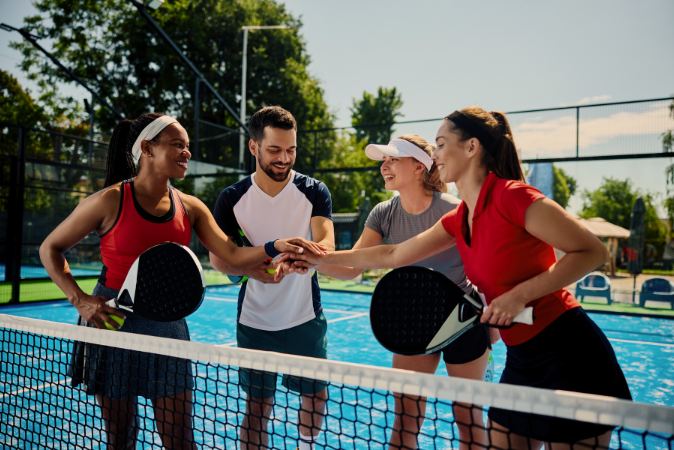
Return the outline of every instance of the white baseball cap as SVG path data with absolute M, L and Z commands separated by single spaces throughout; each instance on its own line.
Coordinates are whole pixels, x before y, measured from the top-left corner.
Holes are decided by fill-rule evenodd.
M 430 172 L 433 162 L 430 156 L 423 150 L 414 144 L 404 139 L 392 139 L 387 145 L 375 144 L 369 144 L 366 148 L 366 156 L 371 159 L 380 161 L 384 160 L 384 155 L 403 157 L 412 157 L 424 164 Z

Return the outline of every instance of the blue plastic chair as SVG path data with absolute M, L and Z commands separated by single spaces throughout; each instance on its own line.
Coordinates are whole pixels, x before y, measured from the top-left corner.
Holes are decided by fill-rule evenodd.
M 650 278 L 643 283 L 641 290 L 639 302 L 639 306 L 643 307 L 648 300 L 664 302 L 669 302 L 672 309 L 674 309 L 674 285 L 670 280 L 662 278 Z
M 577 282 L 576 289 L 576 298 L 582 302 L 585 296 L 592 297 L 599 297 L 606 298 L 608 304 L 612 304 L 611 295 L 611 283 L 609 278 L 604 274 L 597 272 L 592 272 Z

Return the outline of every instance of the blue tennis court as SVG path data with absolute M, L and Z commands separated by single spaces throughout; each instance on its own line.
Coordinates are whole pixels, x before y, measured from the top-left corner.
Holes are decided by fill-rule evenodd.
M 610 338 L 636 401 L 674 407 L 674 321 L 670 320 L 598 314 L 591 316 Z M 329 357 L 334 360 L 390 367 L 391 355 L 380 346 L 371 334 L 368 313 L 370 295 L 323 291 L 322 295 L 325 314 L 329 322 Z M 197 403 L 205 406 L 196 416 L 194 429 L 206 431 L 200 436 L 204 443 L 234 448 L 237 431 L 236 426 L 242 411 L 242 394 L 238 394 L 236 370 L 218 369 L 217 379 L 227 383 L 222 386 L 212 382 L 212 373 L 206 381 L 197 381 Z M 330 387 L 329 396 L 339 401 L 328 402 L 328 413 L 325 427 L 343 431 L 348 435 L 370 438 L 379 442 L 386 442 L 387 426 L 373 426 L 372 422 L 391 425 L 393 421 L 392 398 L 375 392 L 365 399 L 356 392 L 346 392 Z M 188 318 L 192 341 L 234 347 L 238 286 L 209 288 L 204 303 L 198 312 Z M 288 449 L 296 439 L 297 397 L 280 388 L 272 424 L 274 428 L 274 446 Z M 4 307 L 0 313 L 73 324 L 77 317 L 76 310 L 66 301 Z M 32 375 L 44 381 L 29 396 L 32 414 L 40 416 L 39 423 L 52 424 L 65 431 L 73 422 L 62 421 L 54 411 L 41 410 L 42 391 L 62 389 L 63 377 L 37 371 Z M 448 405 L 437 405 L 429 414 L 425 426 L 423 432 L 455 440 L 458 434 L 451 424 L 452 412 Z M 151 420 L 144 422 L 144 449 L 161 443 Z M 501 376 L 505 360 L 505 347 L 500 341 L 494 348 L 496 379 Z M 216 403 L 215 392 L 227 397 L 229 412 L 209 407 Z M 32 358 L 31 342 L 10 349 L 25 352 L 25 358 Z M 629 437 L 622 437 L 622 444 L 629 448 L 641 448 L 636 436 L 632 446 Z M 341 438 L 339 442 L 328 442 L 335 448 L 353 448 Z M 49 406 L 77 410 L 64 397 L 62 404 Z M 352 419 L 368 414 L 370 424 L 360 424 Z M 82 437 L 82 445 L 88 448 L 96 447 L 97 443 Z M 55 362 L 65 362 L 66 356 L 54 352 Z M 216 418 L 227 425 L 217 428 L 213 423 Z M 1 396 L 16 395 L 3 387 Z M 92 427 L 101 419 L 89 418 Z M 446 370 L 442 366 L 437 373 L 446 376 Z M 420 446 L 432 443 L 421 438 Z M 146 414 L 150 420 L 152 413 L 148 407 Z M 661 448 L 654 443 L 648 448 Z M 98 412 L 90 411 L 92 418 Z
M 37 279 L 41 278 L 48 279 L 49 276 L 45 268 L 37 265 L 33 266 L 23 265 L 21 268 L 20 275 L 21 279 Z M 86 269 L 76 269 L 70 269 L 74 277 L 92 276 L 96 276 L 100 275 L 101 270 L 100 268 Z M 0 281 L 5 281 L 6 275 L 6 267 L 4 264 L 0 264 Z

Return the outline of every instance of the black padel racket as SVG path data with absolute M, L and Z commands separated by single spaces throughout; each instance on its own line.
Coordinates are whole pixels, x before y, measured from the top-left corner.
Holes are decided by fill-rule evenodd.
M 419 355 L 432 353 L 445 347 L 471 328 L 477 326 L 485 326 L 478 321 L 484 309 L 483 304 L 465 293 L 443 274 L 426 268 L 409 266 L 396 269 L 385 275 L 378 283 L 373 294 L 370 311 L 370 319 L 373 332 L 378 341 L 389 351 L 405 355 Z M 533 308 L 529 307 L 515 318 L 515 322 L 529 324 L 533 323 Z
M 152 247 L 141 254 L 132 265 L 120 290 L 117 298 L 110 300 L 107 304 L 113 307 L 133 312 L 158 322 L 169 322 L 184 318 L 196 311 L 203 301 L 206 286 L 202 268 L 196 256 L 188 247 L 175 243 L 167 242 Z

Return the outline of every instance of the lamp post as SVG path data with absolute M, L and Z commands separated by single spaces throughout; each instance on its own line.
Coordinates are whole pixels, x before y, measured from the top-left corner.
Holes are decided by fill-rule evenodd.
M 246 83 L 247 61 L 247 53 L 248 31 L 251 30 L 274 29 L 288 29 L 292 27 L 284 25 L 276 25 L 274 26 L 243 26 L 242 29 L 244 33 L 243 42 L 242 67 L 242 85 L 241 96 L 240 119 L 240 123 L 245 123 L 246 117 Z M 239 169 L 244 169 L 243 160 L 244 162 L 245 146 L 246 140 L 245 131 L 241 127 L 239 157 Z

